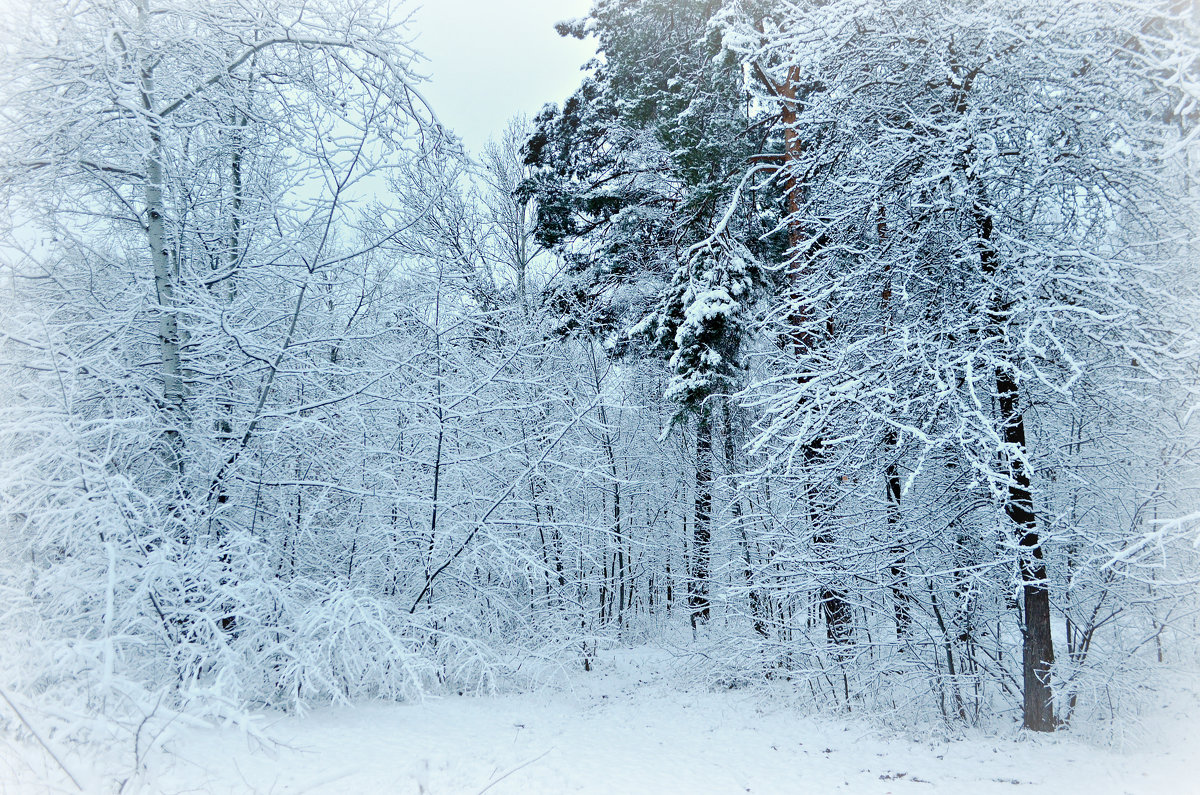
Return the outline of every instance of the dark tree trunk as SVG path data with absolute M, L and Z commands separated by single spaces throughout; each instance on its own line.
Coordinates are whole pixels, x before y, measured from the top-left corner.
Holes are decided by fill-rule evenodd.
M 997 396 L 1003 428 L 1003 438 L 1009 450 L 1004 463 L 1009 479 L 1004 508 L 1007 516 L 1015 526 L 1020 550 L 1020 571 L 1023 587 L 1024 615 L 1023 638 L 1023 725 L 1029 730 L 1049 732 L 1056 728 L 1049 676 L 1054 657 L 1047 571 L 1033 505 L 1031 479 L 1024 462 L 1026 439 L 1023 410 L 1020 405 L 1018 384 L 1013 371 L 998 365 L 995 374 Z M 975 204 L 975 221 L 981 244 L 981 268 L 985 278 L 993 279 L 998 272 L 999 258 L 993 242 L 994 228 L 991 214 L 981 205 Z M 998 289 L 989 308 L 989 321 L 994 329 L 1001 329 L 1008 309 Z
M 673 580 L 671 575 L 670 554 L 668 550 L 664 567 L 665 591 L 665 609 L 668 616 L 669 616 L 674 606 L 674 597 Z
M 712 446 L 711 423 L 708 407 L 702 407 L 697 419 L 693 541 L 691 559 L 691 570 L 688 577 L 688 600 L 692 628 L 696 628 L 698 624 L 707 622 L 710 617 L 709 586 L 709 575 L 711 527 L 712 485 Z
M 886 484 L 888 537 L 892 544 L 890 551 L 892 558 L 890 568 L 892 595 L 897 637 L 902 638 L 907 632 L 911 621 L 907 580 L 905 573 L 906 552 L 903 545 L 895 542 L 899 533 L 900 513 L 901 483 L 898 461 L 893 461 L 886 468 Z M 889 434 L 888 445 L 894 452 L 897 445 L 897 435 L 894 431 Z
M 602 625 L 606 624 L 608 620 L 608 615 L 607 610 L 609 598 L 608 587 L 610 577 L 609 568 L 609 556 L 606 549 L 601 555 L 602 567 L 599 589 L 599 601 L 598 622 Z
M 904 569 L 906 556 L 905 547 L 897 541 L 900 530 L 900 503 L 902 490 L 899 466 L 900 436 L 897 430 L 893 428 L 886 434 L 885 445 L 892 458 L 885 471 L 885 482 L 887 537 L 892 545 L 889 550 L 892 557 L 890 567 L 891 587 L 897 639 L 903 639 L 907 632 L 910 622 L 907 585 Z M 881 295 L 881 313 L 884 319 L 884 330 L 891 331 L 890 306 L 892 295 L 891 262 L 884 266 L 885 285 Z M 876 229 L 881 241 L 887 237 L 886 210 L 881 204 Z
M 732 518 L 741 539 L 745 565 L 743 574 L 748 592 L 748 606 L 755 632 L 764 638 L 768 635 L 763 608 L 763 596 L 755 581 L 750 541 L 743 517 L 743 508 L 741 496 L 737 491 L 737 484 L 734 479 L 737 468 L 737 435 L 735 429 L 736 418 L 730 404 L 731 400 L 727 399 L 723 402 L 723 415 L 725 428 L 724 437 L 726 468 L 732 494 L 731 509 Z
M 1015 457 L 1008 464 L 1011 481 L 1005 506 L 1006 515 L 1017 527 L 1021 555 L 1020 562 L 1024 602 L 1023 654 L 1024 726 L 1030 730 L 1050 732 L 1056 729 L 1049 675 L 1054 659 L 1047 571 L 1033 507 L 1029 474 L 1022 461 Z M 1020 450 L 1025 450 L 1025 432 L 1023 415 L 1020 410 L 1016 383 L 1010 373 L 998 368 L 996 380 L 1006 443 Z
M 826 573 L 826 583 L 820 588 L 819 595 L 820 608 L 825 622 L 828 639 L 835 649 L 835 653 L 840 657 L 844 651 L 843 647 L 850 642 L 853 632 L 853 613 L 845 593 L 828 581 L 833 577 Z M 821 558 L 821 562 L 826 569 L 834 569 L 836 552 L 834 548 L 834 537 L 829 522 L 824 519 L 830 513 L 821 500 L 818 488 L 812 486 L 808 495 L 808 508 L 814 534 L 813 539 L 814 546 Z M 819 440 L 805 447 L 806 460 L 812 465 L 821 454 L 821 444 Z
M 800 223 L 803 187 L 797 171 L 787 173 L 784 185 L 789 222 L 789 253 L 793 260 L 789 275 L 795 299 L 790 319 L 792 328 L 791 342 L 798 357 L 813 351 L 818 339 L 813 327 L 815 308 L 799 300 L 806 279 L 810 277 L 809 261 L 825 242 L 822 238 L 810 247 L 808 231 Z M 805 143 L 799 136 L 797 123 L 804 96 L 812 87 L 800 85 L 798 67 L 791 67 L 783 84 L 775 85 L 760 72 L 759 76 L 782 102 L 781 120 L 784 132 L 783 165 L 802 158 Z M 829 640 L 840 653 L 852 636 L 852 611 L 843 593 L 831 585 L 823 585 L 818 594 Z M 808 505 L 812 523 L 814 545 L 820 550 L 831 547 L 834 541 L 829 523 L 824 521 L 825 507 L 820 502 L 814 465 L 821 456 L 821 439 L 814 439 L 805 445 L 804 456 L 814 477 L 809 483 Z M 806 245 L 809 249 L 803 257 L 796 254 Z

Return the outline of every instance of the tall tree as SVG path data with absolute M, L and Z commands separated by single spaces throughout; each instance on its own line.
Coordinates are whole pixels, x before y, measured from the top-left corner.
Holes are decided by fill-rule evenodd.
M 803 443 L 787 423 L 812 427 L 814 410 L 823 412 L 821 435 L 845 477 L 846 462 L 881 444 L 868 430 L 883 422 L 889 440 L 902 436 L 918 442 L 914 471 L 933 450 L 951 447 L 986 482 L 1015 542 L 1022 601 L 1024 723 L 1030 729 L 1049 732 L 1055 725 L 1051 685 L 1054 657 L 1046 520 L 1037 507 L 1049 487 L 1036 483 L 1037 440 L 1053 438 L 1054 418 L 1042 409 L 1035 429 L 1031 407 L 1051 396 L 1111 390 L 1100 377 L 1130 386 L 1148 371 L 1172 384 L 1184 376 L 1168 374 L 1190 330 L 1179 318 L 1163 318 L 1159 299 L 1188 228 L 1179 207 L 1179 171 L 1168 155 L 1182 136 L 1160 121 L 1171 114 L 1171 92 L 1131 52 L 1154 23 L 1156 9 L 1094 4 L 1086 9 L 1009 3 L 963 5 L 933 0 L 926 2 L 786 4 L 769 16 L 733 3 L 731 40 L 751 69 L 764 74 L 765 100 L 789 104 L 801 92 L 805 102 L 779 118 L 787 136 L 804 141 L 802 151 L 785 150 L 792 226 L 805 230 L 790 256 L 806 263 L 783 319 L 790 332 L 817 342 L 781 366 L 808 375 L 773 398 L 774 421 L 760 443 Z M 869 479 L 896 489 L 892 472 Z M 883 456 L 867 452 L 862 463 L 872 468 Z M 887 301 L 864 300 L 884 287 Z
M 694 623 L 709 616 L 708 580 L 712 521 L 714 402 L 737 387 L 742 340 L 750 331 L 749 314 L 764 273 L 757 265 L 754 250 L 765 250 L 759 238 L 772 227 L 755 211 L 729 216 L 727 196 L 736 186 L 755 143 L 739 67 L 710 23 L 718 5 L 707 0 L 601 0 L 588 18 L 559 26 L 564 35 L 597 37 L 599 57 L 579 90 L 560 109 L 549 108 L 538 117 L 526 160 L 534 169 L 526 188 L 538 198 L 538 229 L 541 239 L 558 248 L 571 266 L 572 278 L 559 294 L 564 328 L 584 327 L 609 339 L 618 352 L 648 346 L 667 357 L 673 376 L 666 396 L 679 407 L 678 419 L 691 418 L 695 432 L 695 470 L 689 597 Z
M 17 223 L 5 235 L 14 256 L 7 274 L 17 306 L 14 323 L 36 323 L 20 358 L 31 371 L 48 366 L 64 376 L 57 401 L 62 423 L 86 423 L 92 430 L 69 445 L 41 447 L 46 471 L 76 455 L 78 500 L 107 508 L 79 528 L 119 521 L 120 531 L 100 530 L 98 543 L 109 546 L 109 603 L 149 597 L 156 620 L 147 627 L 180 682 L 210 671 L 241 635 L 273 622 L 271 601 L 247 596 L 257 588 L 274 588 L 268 570 L 295 572 L 295 548 L 313 513 L 301 483 L 324 467 L 312 447 L 321 421 L 334 422 L 346 405 L 395 370 L 357 344 L 382 330 L 359 328 L 379 295 L 365 283 L 383 244 L 395 235 L 396 207 L 368 215 L 363 180 L 384 171 L 384 154 L 408 150 L 413 135 L 446 140 L 418 93 L 406 33 L 383 4 L 360 4 L 351 13 L 305 2 L 213 3 L 199 10 L 170 0 L 101 0 L 25 8 L 27 26 L 13 37 L 14 79 L 5 85 L 3 187 Z M 63 543 L 82 561 L 103 551 L 85 531 L 64 533 L 65 524 L 44 537 L 27 528 L 33 549 Z M 352 500 L 341 493 L 314 501 L 343 511 Z M 276 512 L 285 481 L 295 490 L 295 504 Z M 51 489 L 38 499 L 66 499 Z

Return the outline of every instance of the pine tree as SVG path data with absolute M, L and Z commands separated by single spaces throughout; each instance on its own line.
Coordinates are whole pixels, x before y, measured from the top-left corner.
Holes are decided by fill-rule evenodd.
M 718 4 L 696 0 L 607 0 L 597 3 L 590 18 L 560 25 L 561 34 L 599 39 L 594 71 L 561 109 L 549 108 L 538 117 L 526 159 L 535 172 L 524 188 L 538 199 L 540 238 L 560 251 L 572 266 L 572 280 L 558 295 L 562 330 L 584 329 L 605 337 L 615 354 L 650 349 L 666 358 L 672 375 L 666 396 L 677 405 L 676 420 L 694 422 L 696 463 L 692 557 L 688 591 L 694 624 L 709 617 L 708 576 L 712 509 L 714 400 L 738 388 L 743 341 L 751 331 L 750 312 L 766 273 L 756 262 L 778 240 L 760 241 L 770 229 L 770 198 L 765 213 L 753 209 L 732 218 L 730 201 L 750 155 L 762 142 L 755 141 L 739 64 L 725 48 L 711 20 Z

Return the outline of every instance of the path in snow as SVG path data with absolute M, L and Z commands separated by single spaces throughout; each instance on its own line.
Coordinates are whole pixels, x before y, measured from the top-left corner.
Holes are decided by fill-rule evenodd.
M 1098 748 L 1068 736 L 952 740 L 920 738 L 870 729 L 860 724 L 806 718 L 748 691 L 683 693 L 652 684 L 635 684 L 636 669 L 606 674 L 599 671 L 573 691 L 523 695 L 432 699 L 423 703 L 321 709 L 303 717 L 266 718 L 260 728 L 268 744 L 234 729 L 184 729 L 148 761 L 148 770 L 126 786 L 125 793 L 481 793 L 743 793 L 986 794 L 1184 795 L 1200 792 L 1200 722 L 1193 719 L 1195 696 L 1165 704 L 1137 750 L 1115 751 Z M 72 791 L 39 783 L 30 765 L 16 762 L 12 745 L 0 750 L 0 793 Z M 103 792 L 102 763 L 74 764 Z

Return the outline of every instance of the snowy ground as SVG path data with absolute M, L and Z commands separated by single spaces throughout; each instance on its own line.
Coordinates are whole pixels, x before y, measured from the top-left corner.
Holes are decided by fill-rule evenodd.
M 949 739 L 891 732 L 855 723 L 802 717 L 783 703 L 749 691 L 683 692 L 655 681 L 645 662 L 613 660 L 573 689 L 529 695 L 434 698 L 423 703 L 322 709 L 300 717 L 262 716 L 257 738 L 236 729 L 181 729 L 124 788 L 125 793 L 535 793 L 951 793 L 1168 795 L 1200 793 L 1200 729 L 1194 692 L 1160 704 L 1125 750 L 1104 749 L 1070 736 Z M 0 742 L 0 793 L 77 792 L 34 747 L 8 740 Z M 132 764 L 113 756 L 89 757 L 78 750 L 66 754 L 67 762 L 89 791 L 114 792 L 116 778 L 128 778 Z

